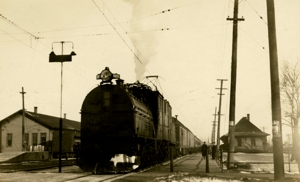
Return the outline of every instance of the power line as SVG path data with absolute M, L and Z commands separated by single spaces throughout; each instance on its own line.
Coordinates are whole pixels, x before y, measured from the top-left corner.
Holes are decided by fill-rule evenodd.
M 41 39 L 41 37 L 38 37 L 27 31 L 21 27 L 19 26 L 15 23 L 7 18 L 1 14 L 0 13 L 0 17 L 9 23 L 15 26 L 25 32 L 30 35 L 36 39 Z
M 239 26 L 238 26 L 241 31 L 242 29 L 244 33 L 245 33 L 255 41 L 261 48 L 265 50 L 265 46 L 261 45 L 256 39 L 255 40 L 253 36 L 252 36 Z
M 98 9 L 103 15 L 113 28 L 119 36 L 130 50 L 140 63 L 142 64 L 142 62 L 139 58 L 137 54 L 134 53 L 134 52 L 127 43 L 122 37 L 118 31 L 116 29 L 111 22 L 104 13 L 95 2 L 96 1 L 92 0 L 95 5 Z M 136 49 L 138 52 L 138 50 L 132 42 L 131 42 L 133 45 Z M 103 1 L 103 5 L 107 6 L 104 4 L 104 3 Z M 131 41 L 130 38 L 128 39 Z
M 26 44 L 20 40 L 16 38 L 8 33 L 0 29 L 0 31 L 1 31 L 14 39 L 23 44 L 30 48 L 31 48 L 35 51 L 36 51 L 42 55 L 45 56 L 44 54 L 40 52 L 35 49 L 34 49 L 30 46 Z
M 256 13 L 263 22 L 267 25 L 269 25 L 267 23 L 263 18 L 254 8 L 247 0 L 244 1 L 248 3 L 248 4 L 252 9 L 252 10 L 256 12 Z
M 126 23 L 130 23 L 136 21 L 147 18 L 158 15 L 170 12 L 171 11 L 182 8 L 183 7 L 192 5 L 200 2 L 201 1 L 198 1 L 188 4 L 180 6 L 179 6 L 172 8 L 166 9 L 159 12 L 155 13 L 142 17 L 134 19 L 131 20 L 126 22 Z

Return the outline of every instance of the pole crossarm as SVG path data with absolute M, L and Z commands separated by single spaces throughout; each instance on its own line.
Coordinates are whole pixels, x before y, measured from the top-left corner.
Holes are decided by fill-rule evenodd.
M 231 21 L 244 21 L 246 20 L 242 17 L 243 18 L 239 18 L 233 19 L 235 18 L 228 18 L 230 17 L 226 18 L 226 20 Z

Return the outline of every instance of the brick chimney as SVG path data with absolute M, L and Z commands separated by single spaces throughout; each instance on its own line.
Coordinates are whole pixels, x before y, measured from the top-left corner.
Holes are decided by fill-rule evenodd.
M 66 113 L 64 113 L 64 119 L 66 119 Z
M 247 114 L 247 118 L 250 122 L 250 114 Z
M 38 107 L 35 106 L 34 108 L 34 112 L 36 115 L 38 111 Z

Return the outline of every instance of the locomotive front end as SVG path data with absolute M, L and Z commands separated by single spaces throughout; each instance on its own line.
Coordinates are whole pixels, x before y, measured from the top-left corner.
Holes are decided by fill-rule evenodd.
M 111 158 L 117 154 L 125 154 L 128 156 L 137 156 L 139 151 L 137 129 L 138 131 L 137 109 L 137 105 L 147 113 L 151 121 L 152 116 L 150 111 L 147 111 L 147 109 L 128 93 L 119 75 L 111 73 L 107 67 L 96 78 L 102 80 L 99 86 L 90 91 L 84 100 L 81 111 L 81 140 L 80 163 L 81 168 L 86 171 L 90 171 L 99 164 L 103 166 L 109 165 Z M 112 78 L 116 79 L 117 84 L 112 84 Z M 151 123 L 148 120 L 150 128 Z

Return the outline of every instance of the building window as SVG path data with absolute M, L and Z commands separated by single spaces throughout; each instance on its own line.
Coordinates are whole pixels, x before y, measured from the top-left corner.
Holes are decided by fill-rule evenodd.
M 251 138 L 251 146 L 256 146 L 256 143 L 255 138 Z
M 27 146 L 29 145 L 29 135 L 30 134 L 26 133 L 24 135 L 24 145 Z
M 40 136 L 40 140 L 41 144 L 45 144 L 46 142 L 46 133 L 41 133 Z
M 242 138 L 237 138 L 238 142 L 238 146 L 242 146 Z
M 37 141 L 38 137 L 37 139 L 38 134 L 36 133 L 32 133 L 32 143 L 33 147 L 35 145 L 37 145 Z
M 12 147 L 12 133 L 7 133 L 7 147 Z

